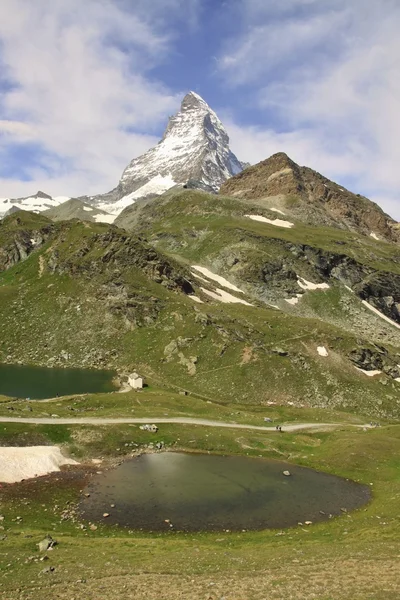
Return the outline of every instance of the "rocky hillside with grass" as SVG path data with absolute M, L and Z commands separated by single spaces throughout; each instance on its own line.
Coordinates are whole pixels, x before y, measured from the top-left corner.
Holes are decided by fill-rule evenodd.
M 66 366 L 108 367 L 124 375 L 135 369 L 159 385 L 177 391 L 184 391 L 212 401 L 304 408 L 333 408 L 381 418 L 400 414 L 399 333 L 395 323 L 363 305 L 356 279 L 381 274 L 397 279 L 397 263 L 388 258 L 388 245 L 334 228 L 330 237 L 318 229 L 307 228 L 301 223 L 276 235 L 277 227 L 244 216 L 252 211 L 240 201 L 185 189 L 144 205 L 138 214 L 134 234 L 107 224 L 72 221 L 52 223 L 43 216 L 21 213 L 5 218 L 0 226 L 0 241 L 3 253 L 24 240 L 26 250 L 3 264 L 0 279 L 0 316 L 2 327 L 0 362 Z M 375 256 L 371 258 L 371 243 L 377 244 Z
M 363 196 L 351 192 L 308 167 L 299 166 L 285 154 L 281 152 L 249 168 L 230 179 L 221 186 L 220 194 L 253 201 L 266 208 L 273 206 L 285 212 L 285 214 L 311 224 L 336 227 L 391 241 L 400 241 L 399 224 L 384 212 L 379 206 Z
M 78 199 L 69 199 L 61 204 L 50 209 L 43 211 L 42 214 L 53 221 L 59 221 L 75 219 L 92 222 L 101 222 L 112 223 L 115 217 L 102 210 L 96 208 Z
M 368 331 L 378 341 L 390 340 L 395 343 L 399 337 L 395 327 L 400 327 L 400 248 L 396 245 L 340 228 L 307 225 L 286 215 L 274 207 L 263 208 L 256 202 L 229 197 L 212 195 L 193 190 L 172 191 L 146 204 L 132 206 L 121 214 L 116 223 L 129 230 L 139 232 L 160 248 L 182 261 L 205 264 L 213 271 L 223 275 L 259 301 L 284 311 L 304 316 L 313 316 L 352 328 L 356 334 Z M 314 291 L 323 290 L 322 294 L 306 294 L 310 289 Z M 384 317 L 393 322 L 387 328 Z M 369 319 L 363 318 L 370 311 Z

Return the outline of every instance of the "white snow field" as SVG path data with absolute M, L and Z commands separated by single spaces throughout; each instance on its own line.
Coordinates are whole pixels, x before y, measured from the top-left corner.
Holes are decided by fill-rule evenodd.
M 299 297 L 300 299 L 301 295 L 296 295 L 295 297 L 287 299 L 285 299 L 286 302 L 291 305 L 295 305 L 298 304 L 299 300 Z
M 385 315 L 380 311 L 364 300 L 362 300 L 362 304 L 371 311 L 378 315 L 378 316 L 392 325 L 397 328 L 400 329 L 400 325 Z
M 99 215 L 94 215 L 93 217 L 96 223 L 97 222 L 112 224 L 117 216 L 110 214 L 97 214 Z
M 198 266 L 193 265 L 191 268 L 196 270 L 209 279 L 214 281 L 218 283 L 223 287 L 233 290 L 233 291 L 243 293 L 238 287 L 231 283 L 223 277 L 213 273 L 208 269 L 204 267 Z
M 216 292 L 212 292 L 204 288 L 200 288 L 204 293 L 214 299 L 220 301 L 224 303 L 238 303 L 243 304 L 247 306 L 251 306 L 253 305 L 244 300 L 236 297 L 223 290 L 216 288 Z
M 164 176 L 157 174 L 145 184 L 133 192 L 124 196 L 116 202 L 100 202 L 96 207 L 109 213 L 114 215 L 114 218 L 120 214 L 126 207 L 131 205 L 139 198 L 153 194 L 160 195 L 172 187 L 176 185 L 176 183 L 170 174 Z
M 355 367 L 356 369 L 357 370 L 363 373 L 369 377 L 373 377 L 382 373 L 382 371 L 378 370 L 371 370 L 369 371 L 361 369 L 362 368 Z
M 280 214 L 284 216 L 285 216 L 285 213 L 282 211 L 276 208 L 270 208 L 269 210 Z
M 307 290 L 330 289 L 329 288 L 331 287 L 326 283 L 316 284 L 308 281 L 303 278 L 299 277 L 298 280 L 298 284 L 302 289 Z
M 192 295 L 188 295 L 189 298 L 198 303 L 203 303 L 203 302 L 198 296 Z
M 193 272 L 190 273 L 196 278 L 204 283 L 209 283 L 209 281 L 203 277 Z
M 326 348 L 323 346 L 318 346 L 317 349 L 318 354 L 323 357 L 327 357 L 328 356 L 328 352 Z
M 379 237 L 373 232 L 371 232 L 370 234 L 370 238 L 371 237 L 376 240 L 379 241 Z
M 24 210 L 39 213 L 43 211 L 57 206 L 70 199 L 70 197 L 60 196 L 49 198 L 43 198 L 39 196 L 32 196 L 30 197 L 20 199 L 0 198 L 0 217 L 6 213 L 10 208 L 15 207 Z
M 22 480 L 44 475 L 53 472 L 60 471 L 60 466 L 67 465 L 79 464 L 75 460 L 69 459 L 63 456 L 58 446 L 36 446 L 28 447 L 0 447 L 0 482 L 14 483 Z
M 270 224 L 276 226 L 286 228 L 292 228 L 295 224 L 288 221 L 278 219 L 272 220 L 260 215 L 244 215 L 244 216 L 253 220 Z

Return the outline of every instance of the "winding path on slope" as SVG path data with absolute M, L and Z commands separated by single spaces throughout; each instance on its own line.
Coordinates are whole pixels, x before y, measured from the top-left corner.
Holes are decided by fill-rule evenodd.
M 173 424 L 196 425 L 214 427 L 254 430 L 268 432 L 276 431 L 276 426 L 271 427 L 251 425 L 193 418 L 161 418 L 157 417 L 151 418 L 147 417 L 139 418 L 64 418 L 60 417 L 54 418 L 34 418 L 12 417 L 0 417 L 0 423 L 48 424 L 69 425 L 107 425 L 130 424 L 144 424 L 148 423 L 161 424 Z M 309 429 L 321 429 L 332 428 L 333 429 L 345 426 L 361 428 L 372 428 L 371 424 L 357 424 L 341 422 L 342 423 L 307 423 L 281 424 L 283 432 L 292 432 Z

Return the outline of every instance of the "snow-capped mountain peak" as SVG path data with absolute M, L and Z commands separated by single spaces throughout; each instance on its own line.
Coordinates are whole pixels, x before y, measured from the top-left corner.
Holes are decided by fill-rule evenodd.
M 219 118 L 202 97 L 192 91 L 183 98 L 180 109 L 174 116 L 170 117 L 167 127 L 159 143 L 144 154 L 132 160 L 123 173 L 117 188 L 108 194 L 90 199 L 98 208 L 117 214 L 125 207 L 141 197 L 160 194 L 176 184 L 184 184 L 190 180 L 196 180 L 203 189 L 216 192 L 222 183 L 243 169 L 243 165 L 230 150 L 228 134 Z
M 230 150 L 228 134 L 217 115 L 202 97 L 192 90 L 183 98 L 180 108 L 176 114 L 170 117 L 165 131 L 159 143 L 142 155 L 133 159 L 125 169 L 116 188 L 105 194 L 90 197 L 82 196 L 79 200 L 115 216 L 139 198 L 149 198 L 160 195 L 175 185 L 183 185 L 190 181 L 191 187 L 196 187 L 212 192 L 217 192 L 219 188 L 226 180 L 242 171 L 244 166 Z M 0 199 L 0 217 L 10 210 L 20 209 L 41 212 L 55 207 L 68 200 L 70 197 L 52 197 L 39 191 L 33 197 L 14 199 Z
M 0 198 L 0 218 L 5 215 L 16 211 L 17 210 L 24 210 L 38 213 L 57 206 L 70 199 L 66 196 L 57 196 L 53 197 L 39 190 L 37 193 L 32 196 L 14 199 L 6 198 Z

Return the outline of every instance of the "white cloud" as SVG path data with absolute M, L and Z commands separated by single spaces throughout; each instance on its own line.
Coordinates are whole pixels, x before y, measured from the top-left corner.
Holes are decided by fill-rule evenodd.
M 9 135 L 18 136 L 19 139 L 31 139 L 36 136 L 34 130 L 32 127 L 25 123 L 17 121 L 5 120 L 0 120 L 0 135 Z
M 255 109 L 268 115 L 269 126 L 248 126 L 230 125 L 230 131 L 234 150 L 245 160 L 260 161 L 271 153 L 282 150 L 293 156 L 296 161 L 313 167 L 361 192 L 381 201 L 384 207 L 400 219 L 400 171 L 398 167 L 400 160 L 400 81 L 399 77 L 400 59 L 400 4 L 393 0 L 355 0 L 351 3 L 344 0 L 328 0 L 321 2 L 298 0 L 276 3 L 260 0 L 240 0 L 239 5 L 243 11 L 244 26 L 241 34 L 226 42 L 219 63 L 220 74 L 228 85 L 244 88 Z
M 158 141 L 157 128 L 164 123 L 168 114 L 177 107 L 179 96 L 171 94 L 163 85 L 150 79 L 149 70 L 163 61 L 170 51 L 175 29 L 166 26 L 170 19 L 183 19 L 182 0 L 171 0 L 135 3 L 112 0 L 59 0 L 27 2 L 23 0 L 3 0 L 0 4 L 0 117 L 0 155 L 7 155 L 9 144 L 29 140 L 43 150 L 45 157 L 42 163 L 21 165 L 21 179 L 32 178 L 32 182 L 2 178 L 0 182 L 0 196 L 21 196 L 39 187 L 53 194 L 76 194 L 101 192 L 114 187 L 126 163 Z M 185 5 L 194 23 L 198 0 L 188 0 Z

